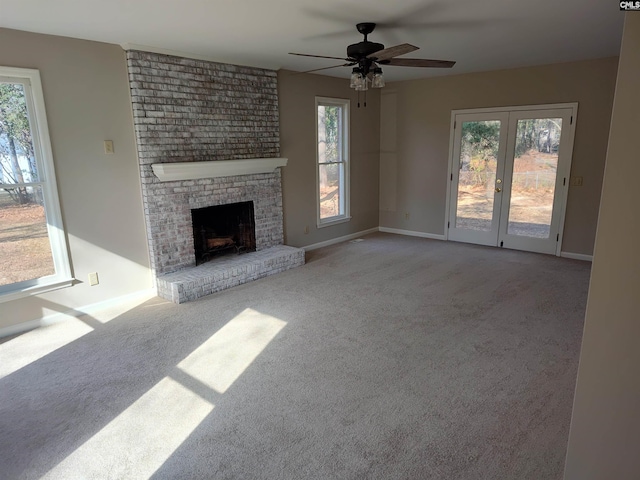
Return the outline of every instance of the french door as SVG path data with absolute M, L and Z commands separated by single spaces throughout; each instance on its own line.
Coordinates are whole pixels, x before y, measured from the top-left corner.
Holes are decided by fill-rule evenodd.
M 453 131 L 449 197 L 448 236 L 451 240 L 559 255 L 571 160 L 577 103 L 550 106 L 530 107 L 517 107 L 510 109 L 488 109 L 480 111 L 454 111 L 452 117 Z

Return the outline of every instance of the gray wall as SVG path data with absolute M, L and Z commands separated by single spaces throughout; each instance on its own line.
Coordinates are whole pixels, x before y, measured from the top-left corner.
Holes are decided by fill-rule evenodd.
M 130 100 L 128 88 L 125 55 L 119 46 L 5 29 L 0 29 L 0 64 L 5 66 L 40 69 L 64 223 L 68 237 L 73 274 L 80 281 L 75 286 L 0 304 L 0 328 L 40 318 L 49 314 L 107 300 L 152 287 L 146 242 Z M 115 154 L 104 155 L 103 140 L 114 140 Z M 90 287 L 87 282 L 88 272 L 99 273 L 100 285 Z
M 640 337 L 640 251 L 638 244 L 640 233 L 640 220 L 638 194 L 638 180 L 640 176 L 640 163 L 638 159 L 638 133 L 640 129 L 640 57 L 637 50 L 640 43 L 640 15 L 627 12 L 624 30 L 600 211 L 597 232 L 593 265 L 568 449 L 565 476 L 567 480 L 596 480 L 604 479 L 631 480 L 640 478 L 640 349 L 638 345 Z
M 572 170 L 572 175 L 584 176 L 584 187 L 570 187 L 562 251 L 592 255 L 616 73 L 617 57 L 597 60 L 434 78 L 415 81 L 393 83 L 386 87 L 383 96 L 396 92 L 397 104 L 383 102 L 382 140 L 394 136 L 389 131 L 395 132 L 395 156 L 387 157 L 384 146 L 381 166 L 384 176 L 396 184 L 381 187 L 380 226 L 440 235 L 444 234 L 451 111 L 455 109 L 574 102 L 579 102 Z M 392 115 L 396 108 L 395 123 L 388 117 Z
M 378 90 L 368 90 L 367 95 L 367 107 L 357 108 L 356 92 L 349 88 L 349 80 L 310 74 L 295 74 L 281 70 L 278 75 L 281 151 L 282 156 L 288 158 L 288 165 L 282 169 L 283 185 L 283 202 L 285 221 L 285 243 L 294 246 L 305 246 L 373 228 L 378 226 L 379 139 L 380 99 Z M 351 221 L 317 229 L 316 191 L 315 96 L 351 99 L 350 145 L 351 175 Z M 308 225 L 309 234 L 303 233 Z

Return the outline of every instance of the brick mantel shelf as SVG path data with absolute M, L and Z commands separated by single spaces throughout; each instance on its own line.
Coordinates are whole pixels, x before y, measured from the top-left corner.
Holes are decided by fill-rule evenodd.
M 276 168 L 286 166 L 288 158 L 256 158 L 254 159 L 248 159 L 200 162 L 157 163 L 152 165 L 153 172 L 161 182 L 223 177 L 274 172 Z

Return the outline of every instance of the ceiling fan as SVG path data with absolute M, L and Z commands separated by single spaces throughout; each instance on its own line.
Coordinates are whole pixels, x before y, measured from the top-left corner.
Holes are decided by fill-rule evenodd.
M 350 86 L 359 91 L 367 91 L 369 82 L 373 88 L 380 88 L 384 86 L 384 79 L 381 66 L 385 65 L 409 67 L 450 68 L 454 66 L 455 61 L 406 58 L 395 58 L 419 49 L 418 47 L 406 43 L 387 48 L 383 44 L 369 41 L 367 36 L 375 30 L 376 23 L 365 22 L 356 24 L 357 31 L 364 35 L 364 41 L 347 46 L 347 58 L 294 53 L 292 55 L 341 60 L 347 62 L 342 64 L 310 70 L 300 73 L 307 73 L 340 67 L 353 67 Z

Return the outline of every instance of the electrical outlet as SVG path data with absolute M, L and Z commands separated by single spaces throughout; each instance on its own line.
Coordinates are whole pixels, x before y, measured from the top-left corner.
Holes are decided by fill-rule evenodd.
M 405 215 L 405 219 L 407 219 L 407 221 L 410 217 L 410 216 L 409 212 L 406 212 Z
M 571 178 L 571 185 L 574 186 L 582 186 L 583 184 L 583 177 L 581 176 L 575 176 Z
M 309 225 L 305 226 L 304 230 L 304 234 L 309 234 L 309 226 L 307 226 Z
M 111 140 L 105 140 L 104 143 L 104 148 L 105 154 L 113 154 L 114 152 L 114 148 L 113 141 Z
M 97 272 L 91 272 L 93 273 L 89 273 L 88 276 L 90 286 L 94 286 L 99 284 L 99 281 Z

